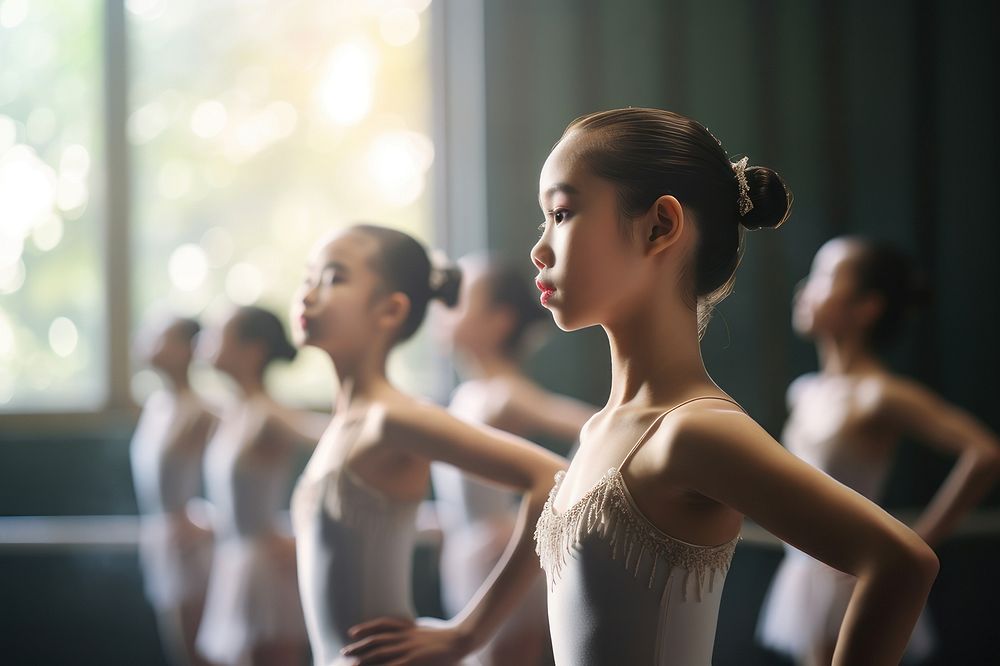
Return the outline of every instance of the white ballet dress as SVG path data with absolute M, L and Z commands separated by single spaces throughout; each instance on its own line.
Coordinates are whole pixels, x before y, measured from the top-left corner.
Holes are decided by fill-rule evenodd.
M 711 663 L 718 613 L 725 579 L 739 537 L 721 545 L 707 546 L 691 544 L 665 534 L 649 521 L 634 502 L 621 471 L 665 416 L 680 405 L 658 416 L 618 466 L 608 470 L 587 493 L 560 514 L 553 508 L 565 472 L 557 473 L 554 486 L 536 527 L 536 548 L 548 582 L 548 611 L 555 661 L 558 666 L 706 666 Z
M 340 650 L 349 643 L 347 631 L 356 624 L 381 617 L 413 618 L 412 589 L 412 556 L 415 544 L 417 511 L 420 503 L 393 499 L 367 483 L 345 465 L 353 448 L 360 442 L 380 438 L 383 426 L 385 409 L 374 405 L 355 418 L 334 420 L 321 439 L 297 484 L 292 503 L 292 518 L 296 539 L 301 595 L 315 666 L 353 665 L 354 660 L 340 656 Z
M 758 618 L 757 637 L 761 644 L 796 659 L 806 659 L 817 646 L 835 642 L 854 589 L 856 578 L 832 568 L 785 543 L 785 555 L 772 581 Z M 800 427 L 793 412 L 785 428 L 783 437 L 791 453 L 875 503 L 879 503 L 889 468 L 889 459 L 862 459 L 848 447 L 829 441 L 818 442 L 797 432 Z M 922 659 L 929 655 L 934 645 L 933 630 L 924 612 L 918 620 L 907 649 L 907 658 Z
M 270 439 L 268 408 L 251 400 L 225 417 L 207 449 L 205 467 L 207 497 L 211 503 L 216 544 L 205 609 L 197 640 L 197 649 L 213 662 L 232 664 L 243 662 L 256 646 L 267 643 L 305 642 L 305 630 L 299 597 L 294 554 L 280 543 L 283 532 L 278 521 L 292 472 L 293 455 L 289 443 L 277 444 Z
M 186 513 L 188 502 L 200 495 L 202 482 L 202 464 L 207 433 L 214 418 L 195 394 L 186 392 L 178 395 L 159 390 L 146 401 L 130 445 L 130 459 L 137 500 L 141 515 L 138 551 L 146 595 L 152 606 L 159 610 L 168 610 L 199 599 L 205 594 L 212 554 L 211 537 L 191 526 Z

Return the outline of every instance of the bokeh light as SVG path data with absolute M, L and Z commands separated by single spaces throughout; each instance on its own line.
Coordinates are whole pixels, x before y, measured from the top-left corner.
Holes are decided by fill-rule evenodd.
M 369 112 L 373 103 L 374 80 L 378 63 L 377 50 L 366 40 L 357 39 L 337 46 L 328 57 L 323 75 L 318 84 L 316 94 L 322 109 L 333 122 L 342 125 L 353 125 L 359 123 Z
M 59 356 L 64 358 L 71 355 L 76 351 L 79 340 L 79 336 L 77 328 L 73 321 L 66 317 L 57 317 L 51 324 L 48 331 L 48 336 L 49 344 L 54 353 Z
M 207 258 L 204 251 L 199 245 L 188 243 L 177 247 L 171 254 L 168 261 L 168 273 L 173 286 L 182 291 L 194 291 L 202 285 L 206 277 L 208 270 Z

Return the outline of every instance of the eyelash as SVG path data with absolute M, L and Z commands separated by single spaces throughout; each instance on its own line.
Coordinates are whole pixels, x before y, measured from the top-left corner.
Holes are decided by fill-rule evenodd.
M 322 285 L 329 286 L 343 281 L 342 277 L 335 274 L 333 275 L 322 275 L 317 278 L 319 279 L 314 280 L 309 276 L 303 277 L 303 285 L 309 288 L 311 288 Z
M 569 211 L 563 208 L 557 208 L 546 211 L 546 219 L 539 224 L 538 229 L 540 232 L 544 232 L 545 227 L 548 217 L 552 217 L 554 222 L 558 225 L 559 224 L 566 221 L 571 215 Z M 561 215 L 563 219 L 559 220 L 554 219 L 557 215 Z

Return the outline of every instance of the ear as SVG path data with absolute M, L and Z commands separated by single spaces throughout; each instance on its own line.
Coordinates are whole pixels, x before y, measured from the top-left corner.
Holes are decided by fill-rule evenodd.
M 516 324 L 517 316 L 513 309 L 508 306 L 501 306 L 499 307 L 493 307 L 490 317 L 490 329 L 499 334 L 499 339 L 504 340 L 508 339 L 512 333 Z
M 663 195 L 654 202 L 647 215 L 647 236 L 644 240 L 649 254 L 658 254 L 677 243 L 682 236 L 685 226 L 685 218 L 683 208 L 678 200 L 673 195 Z
M 376 314 L 378 323 L 381 328 L 388 330 L 397 330 L 402 326 L 410 312 L 411 306 L 411 301 L 403 292 L 394 292 L 381 299 L 377 306 Z
M 242 343 L 244 352 L 249 360 L 248 365 L 257 368 L 263 369 L 266 363 L 267 355 L 267 347 L 263 340 L 247 341 Z

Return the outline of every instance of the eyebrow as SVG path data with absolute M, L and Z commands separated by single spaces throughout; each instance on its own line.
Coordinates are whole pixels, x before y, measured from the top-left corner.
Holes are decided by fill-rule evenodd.
M 545 198 L 549 197 L 553 194 L 559 192 L 571 196 L 579 194 L 579 191 L 573 186 L 567 183 L 560 182 L 555 184 L 544 191 L 540 201 Z
M 341 262 L 336 260 L 333 260 L 316 268 L 316 264 L 311 265 L 306 268 L 310 271 L 315 271 L 321 273 L 330 268 L 340 271 L 348 272 L 349 270 L 347 266 Z

